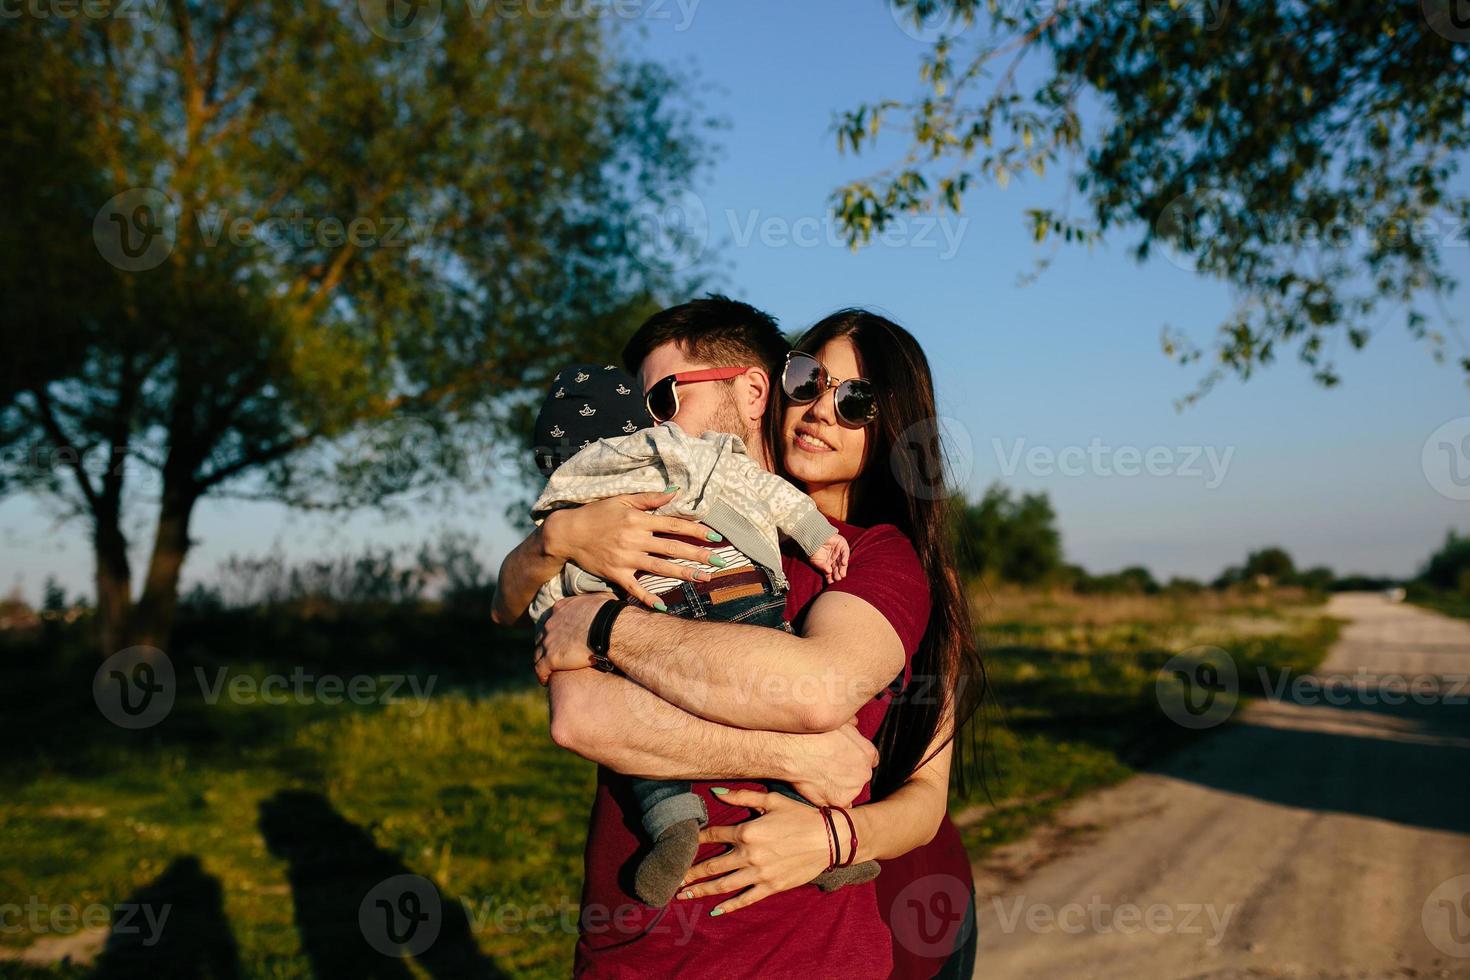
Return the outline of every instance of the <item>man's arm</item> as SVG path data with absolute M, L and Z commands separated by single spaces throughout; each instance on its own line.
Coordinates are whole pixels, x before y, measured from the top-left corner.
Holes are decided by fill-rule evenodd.
M 609 652 L 610 661 L 632 679 L 669 702 L 703 718 L 735 727 L 781 732 L 825 732 L 840 727 L 896 677 L 905 665 L 905 648 L 891 623 L 873 605 L 849 593 L 829 592 L 818 596 L 809 607 L 800 637 L 766 627 L 691 621 L 632 608 L 623 611 L 614 625 Z M 585 666 L 591 662 L 585 643 L 590 620 L 603 601 L 593 597 L 575 597 L 557 604 L 544 620 L 543 646 L 550 655 L 537 671 Z
M 848 805 L 868 781 L 879 758 L 875 748 L 851 724 L 834 733 L 803 735 L 735 729 L 692 716 L 623 677 L 587 669 L 557 672 L 550 682 L 551 734 L 557 745 L 621 773 L 646 778 L 692 780 L 732 780 L 777 779 L 792 783 L 808 799 L 820 805 Z

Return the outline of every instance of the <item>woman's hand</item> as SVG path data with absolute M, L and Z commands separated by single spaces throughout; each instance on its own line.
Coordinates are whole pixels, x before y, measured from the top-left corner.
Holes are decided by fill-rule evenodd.
M 704 525 L 685 518 L 660 516 L 648 513 L 674 499 L 675 492 L 624 494 L 573 508 L 558 510 L 549 515 L 542 526 L 544 550 L 564 561 L 570 561 L 619 588 L 652 608 L 658 599 L 638 585 L 634 574 L 640 571 L 693 582 L 708 577 L 703 571 L 666 560 L 673 557 L 709 564 L 710 549 L 665 536 L 669 535 L 718 543 L 724 538 Z
M 829 832 L 819 810 L 776 793 L 729 790 L 718 796 L 729 804 L 758 810 L 762 815 L 738 825 L 708 826 L 699 834 L 700 843 L 730 843 L 729 851 L 692 866 L 677 896 L 682 900 L 748 889 L 710 912 L 713 917 L 747 907 L 770 896 L 810 882 L 827 869 L 831 858 Z M 698 884 L 688 884 L 716 875 L 721 876 Z

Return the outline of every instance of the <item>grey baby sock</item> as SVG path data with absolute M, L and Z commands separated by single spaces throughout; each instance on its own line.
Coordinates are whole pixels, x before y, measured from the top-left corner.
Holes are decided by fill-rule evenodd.
M 699 821 L 691 819 L 678 822 L 668 827 L 654 844 L 651 850 L 641 861 L 635 875 L 635 890 L 640 900 L 652 907 L 663 907 L 668 904 L 690 870 L 698 848 Z
M 846 867 L 839 867 L 823 873 L 812 881 L 824 892 L 831 892 L 846 885 L 863 883 L 875 879 L 880 873 L 879 863 L 873 859 Z

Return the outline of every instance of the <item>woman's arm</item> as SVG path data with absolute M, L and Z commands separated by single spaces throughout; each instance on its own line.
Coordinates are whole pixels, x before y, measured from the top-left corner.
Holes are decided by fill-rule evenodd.
M 499 625 L 513 625 L 524 618 L 540 586 L 558 574 L 565 562 L 550 551 L 546 543 L 545 529 L 558 514 L 552 514 L 506 556 L 501 565 L 492 602 L 491 619 Z
M 807 733 L 837 730 L 898 675 L 906 663 L 903 644 L 893 625 L 870 603 L 849 593 L 830 592 L 819 595 L 808 607 L 799 636 L 766 627 L 686 620 L 633 608 L 621 612 L 614 625 L 609 652 L 611 662 L 639 684 L 680 708 L 706 719 L 739 728 Z M 591 652 L 586 645 L 588 630 L 605 597 L 581 596 L 559 601 L 543 619 L 537 643 L 536 671 L 544 684 L 553 672 L 591 667 Z
M 652 607 L 658 600 L 638 585 L 635 575 L 640 571 L 691 581 L 699 580 L 699 570 L 671 562 L 667 558 L 681 558 L 707 564 L 711 549 L 662 535 L 718 542 L 724 539 L 701 523 L 677 517 L 665 517 L 647 513 L 669 502 L 676 495 L 662 492 L 619 495 L 574 508 L 554 511 L 506 556 L 501 566 L 491 613 L 493 621 L 504 626 L 521 621 L 541 585 L 559 573 L 568 560 Z
M 678 898 L 687 899 L 745 891 L 711 911 L 711 915 L 732 912 L 780 892 L 808 883 L 827 868 L 831 848 L 825 822 L 818 811 L 779 794 L 730 790 L 721 796 L 729 804 L 760 810 L 760 816 L 740 824 L 707 827 L 700 835 L 700 843 L 717 842 L 732 845 L 726 852 L 692 867 Z M 952 742 L 944 733 L 944 742 L 931 759 L 886 799 L 849 810 L 859 838 L 853 862 L 897 857 L 934 839 L 946 811 Z M 845 861 L 849 838 L 846 821 L 834 814 Z
M 791 783 L 803 796 L 819 804 L 847 806 L 861 792 L 879 758 L 875 747 L 850 723 L 831 733 L 803 735 L 735 729 L 686 714 L 625 677 L 588 670 L 558 672 L 550 683 L 551 735 L 557 745 L 621 773 L 646 778 L 692 780 L 778 779 Z

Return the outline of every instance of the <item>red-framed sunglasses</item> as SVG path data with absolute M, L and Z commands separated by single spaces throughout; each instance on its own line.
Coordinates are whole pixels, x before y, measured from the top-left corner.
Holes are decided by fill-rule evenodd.
M 647 389 L 645 403 L 649 413 L 657 423 L 668 422 L 677 415 L 679 408 L 678 385 L 712 381 L 730 380 L 748 371 L 750 367 L 724 367 L 676 373 L 662 378 Z
M 862 427 L 874 421 L 878 414 L 875 389 L 871 381 L 863 378 L 840 380 L 831 377 L 821 363 L 809 354 L 794 351 L 789 353 L 782 374 L 782 388 L 788 399 L 795 404 L 808 404 L 815 401 L 828 390 L 835 388 L 834 408 L 839 420 L 852 427 Z

